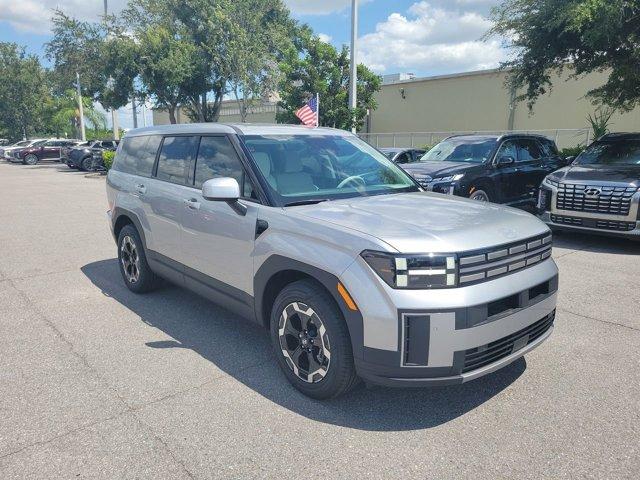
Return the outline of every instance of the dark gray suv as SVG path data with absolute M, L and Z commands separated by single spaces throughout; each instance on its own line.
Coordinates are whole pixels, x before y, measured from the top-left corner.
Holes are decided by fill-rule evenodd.
M 451 384 L 472 380 L 507 365 L 544 341 L 553 329 L 559 272 L 551 256 L 550 228 L 532 215 L 512 208 L 426 192 L 396 164 L 349 132 L 331 129 L 288 126 L 193 124 L 146 128 L 129 132 L 121 143 L 107 181 L 110 226 L 117 242 L 119 264 L 124 282 L 134 293 L 152 290 L 160 277 L 188 288 L 269 329 L 279 365 L 291 383 L 310 397 L 327 398 L 345 393 L 361 378 L 372 383 L 399 386 Z

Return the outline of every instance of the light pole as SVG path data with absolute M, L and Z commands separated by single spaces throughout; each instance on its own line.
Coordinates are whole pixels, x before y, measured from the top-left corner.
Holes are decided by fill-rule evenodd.
M 350 78 L 349 101 L 349 108 L 353 110 L 357 105 L 357 47 L 358 25 L 358 0 L 352 0 L 352 21 L 350 61 Z M 352 126 L 352 132 L 356 134 L 356 127 Z

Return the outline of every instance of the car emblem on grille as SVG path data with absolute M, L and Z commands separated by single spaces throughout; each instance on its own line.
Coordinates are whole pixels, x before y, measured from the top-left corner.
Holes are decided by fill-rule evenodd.
M 591 187 L 587 187 L 584 191 L 585 196 L 590 197 L 598 197 L 601 193 L 602 192 L 600 188 Z

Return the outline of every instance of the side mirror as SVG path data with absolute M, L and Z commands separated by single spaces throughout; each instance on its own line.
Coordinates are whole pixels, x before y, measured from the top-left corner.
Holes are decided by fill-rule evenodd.
M 247 207 L 239 202 L 240 194 L 240 187 L 238 183 L 234 178 L 226 177 L 221 177 L 208 180 L 203 183 L 202 190 L 202 195 L 205 200 L 212 201 L 223 201 L 227 203 L 239 214 L 244 216 L 247 211 Z
M 565 165 L 569 165 L 574 161 L 576 157 L 574 156 L 567 156 L 569 157 L 565 157 L 564 160 Z
M 515 163 L 515 159 L 513 157 L 509 156 L 503 156 L 498 159 L 497 166 L 501 167 L 511 165 Z

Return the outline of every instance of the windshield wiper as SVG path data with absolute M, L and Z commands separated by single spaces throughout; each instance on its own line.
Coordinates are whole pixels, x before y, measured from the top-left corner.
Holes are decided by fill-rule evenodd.
M 308 200 L 304 200 L 291 202 L 284 205 L 285 207 L 294 206 L 311 205 L 329 201 L 328 199 L 310 199 Z

